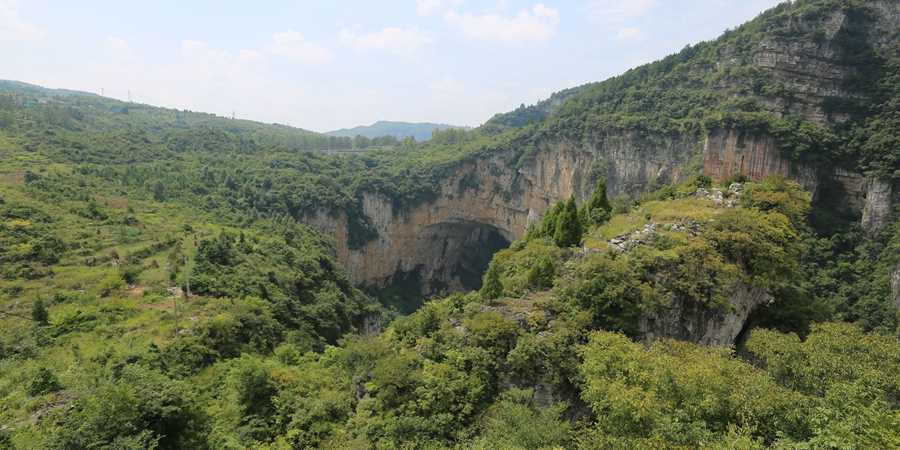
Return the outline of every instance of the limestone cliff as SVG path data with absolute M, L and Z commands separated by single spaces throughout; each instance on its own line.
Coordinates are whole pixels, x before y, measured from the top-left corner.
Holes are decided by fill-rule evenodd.
M 893 304 L 898 308 L 900 308 L 900 266 L 897 266 L 891 274 L 891 288 L 893 299 Z
M 893 185 L 890 181 L 874 178 L 868 181 L 866 198 L 861 223 L 864 229 L 873 233 L 880 231 L 886 227 L 890 222 L 893 203 Z
M 787 156 L 773 132 L 725 123 L 708 126 L 667 127 L 664 121 L 643 126 L 613 121 L 624 93 L 592 93 L 589 86 L 567 90 L 537 105 L 493 119 L 491 130 L 534 125 L 549 119 L 570 100 L 584 94 L 581 103 L 612 103 L 561 124 L 556 131 L 536 133 L 520 147 L 473 154 L 441 170 L 427 199 L 405 204 L 377 191 L 359 192 L 359 214 L 371 227 L 373 238 L 351 245 L 348 211 L 319 211 L 306 217 L 305 221 L 334 237 L 339 258 L 355 283 L 379 288 L 404 281 L 404 288 L 426 296 L 479 287 L 480 276 L 494 251 L 523 236 L 528 226 L 540 218 L 551 205 L 572 196 L 587 197 L 600 177 L 606 179 L 610 196 L 625 195 L 633 197 L 703 172 L 719 182 L 738 175 L 756 180 L 773 174 L 794 179 L 811 192 L 817 205 L 839 210 L 840 216 L 858 221 L 874 234 L 892 220 L 892 211 L 900 199 L 900 191 L 893 181 L 871 177 L 851 162 L 832 163 L 823 155 Z M 871 91 L 860 86 L 874 83 L 856 61 L 856 51 L 874 51 L 895 43 L 900 23 L 900 1 L 870 1 L 866 6 L 876 13 L 862 18 L 839 6 L 817 15 L 797 14 L 745 41 L 724 39 L 710 49 L 714 63 L 705 60 L 680 70 L 701 76 L 682 78 L 698 84 L 713 80 L 706 90 L 743 96 L 761 112 L 777 118 L 788 118 L 834 131 L 853 118 L 854 107 L 870 101 Z M 732 307 L 714 311 L 675 302 L 666 312 L 645 317 L 640 326 L 647 337 L 671 336 L 711 344 L 729 344 L 738 336 L 752 311 L 770 299 L 765 291 L 740 285 L 730 296 Z M 649 87 L 663 90 L 679 88 L 666 84 Z M 627 119 L 644 117 L 641 109 Z M 606 114 L 607 121 L 589 122 Z M 641 73 L 651 77 L 656 67 Z M 894 293 L 900 288 L 894 273 Z M 612 84 L 626 91 L 629 86 Z
M 306 222 L 335 238 L 339 258 L 348 270 L 352 280 L 359 284 L 380 287 L 413 273 L 422 281 L 421 294 L 429 295 L 479 287 L 481 273 L 495 251 L 522 237 L 530 223 L 539 219 L 550 206 L 573 195 L 582 198 L 590 194 L 599 176 L 607 178 L 611 195 L 624 194 L 637 195 L 655 184 L 666 184 L 683 179 L 690 157 L 696 153 L 696 139 L 686 138 L 673 139 L 653 138 L 636 133 L 612 133 L 595 138 L 589 145 L 577 145 L 567 141 L 545 142 L 534 154 L 524 157 L 517 151 L 500 152 L 472 159 L 458 165 L 436 187 L 437 194 L 434 199 L 397 210 L 390 199 L 379 193 L 363 193 L 361 211 L 377 233 L 377 237 L 356 249 L 350 247 L 346 213 L 338 212 L 332 215 L 322 212 L 306 217 Z
M 814 194 L 818 187 L 818 175 L 815 168 L 783 157 L 775 139 L 768 135 L 742 132 L 738 130 L 717 129 L 710 132 L 705 141 L 703 153 L 705 174 L 717 180 L 724 180 L 737 175 L 743 175 L 751 179 L 759 179 L 772 175 L 778 175 L 797 180 L 805 188 Z
M 643 316 L 639 324 L 641 334 L 646 342 L 652 342 L 660 338 L 674 338 L 709 345 L 733 345 L 742 331 L 751 313 L 758 308 L 772 301 L 771 295 L 763 288 L 739 284 L 733 291 L 729 299 L 729 305 L 721 308 L 710 308 L 693 301 L 678 300 L 659 311 Z

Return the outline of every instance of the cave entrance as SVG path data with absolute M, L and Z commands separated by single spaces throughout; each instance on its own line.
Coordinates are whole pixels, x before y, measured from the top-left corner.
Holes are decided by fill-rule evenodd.
M 417 235 L 413 251 L 409 253 L 411 261 L 405 261 L 403 265 L 413 270 L 398 270 L 389 286 L 378 295 L 387 304 L 396 308 L 402 313 L 410 313 L 419 308 L 427 298 L 443 296 L 455 292 L 461 292 L 480 289 L 482 282 L 482 276 L 495 253 L 509 246 L 513 238 L 508 231 L 480 222 L 464 220 L 454 220 L 438 223 L 427 227 Z

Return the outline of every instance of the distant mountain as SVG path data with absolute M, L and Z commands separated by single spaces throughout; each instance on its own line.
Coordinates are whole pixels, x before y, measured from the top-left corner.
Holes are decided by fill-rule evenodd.
M 326 135 L 342 137 L 353 137 L 360 135 L 370 138 L 386 136 L 394 136 L 398 138 L 402 138 L 410 136 L 414 137 L 418 141 L 426 141 L 430 139 L 434 130 L 442 130 L 452 128 L 468 128 L 444 124 L 428 123 L 417 123 L 386 121 L 380 121 L 368 126 L 363 126 L 326 132 Z

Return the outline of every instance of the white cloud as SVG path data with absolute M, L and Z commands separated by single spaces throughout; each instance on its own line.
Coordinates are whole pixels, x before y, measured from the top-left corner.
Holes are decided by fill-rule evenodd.
M 421 16 L 431 16 L 441 12 L 452 6 L 457 6 L 463 3 L 463 0 L 416 0 L 416 6 L 417 14 Z
M 443 6 L 441 0 L 416 0 L 417 12 L 420 16 L 429 16 L 434 14 L 441 10 Z
M 536 4 L 529 10 L 524 10 L 512 17 L 508 17 L 493 13 L 481 15 L 475 15 L 468 13 L 462 14 L 450 11 L 445 14 L 445 19 L 450 23 L 459 27 L 465 35 L 471 38 L 480 40 L 497 41 L 507 43 L 539 42 L 548 40 L 555 34 L 559 19 L 559 11 L 541 4 Z
M 44 37 L 45 31 L 37 26 L 26 21 L 19 16 L 17 0 L 0 0 L 0 41 L 10 41 L 17 42 L 38 40 Z
M 427 34 L 416 29 L 410 28 L 387 27 L 378 32 L 366 34 L 358 34 L 349 30 L 342 30 L 340 34 L 340 41 L 345 45 L 358 50 L 366 50 L 373 49 L 384 50 L 400 54 L 409 54 L 433 42 L 432 38 Z
M 641 29 L 634 27 L 623 27 L 616 33 L 615 40 L 620 42 L 641 40 L 642 35 Z
M 324 64 L 330 62 L 332 58 L 331 52 L 327 49 L 316 44 L 306 40 L 301 33 L 294 31 L 286 31 L 273 35 L 271 44 L 265 49 L 269 54 L 286 58 L 290 60 L 306 64 Z
M 626 1 L 618 0 L 590 0 L 587 5 L 588 15 L 593 21 L 608 23 L 618 23 L 643 16 L 655 6 L 657 0 L 630 0 Z

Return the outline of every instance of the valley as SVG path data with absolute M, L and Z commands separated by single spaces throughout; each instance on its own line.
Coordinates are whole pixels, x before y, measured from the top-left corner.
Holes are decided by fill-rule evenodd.
M 780 4 L 740 27 L 618 76 L 555 93 L 546 100 L 495 116 L 476 129 L 435 127 L 429 140 L 321 134 L 297 128 L 117 100 L 81 92 L 0 80 L 0 449 L 150 448 L 519 449 L 596 448 L 897 448 L 900 444 L 900 5 L 892 0 L 799 0 Z

